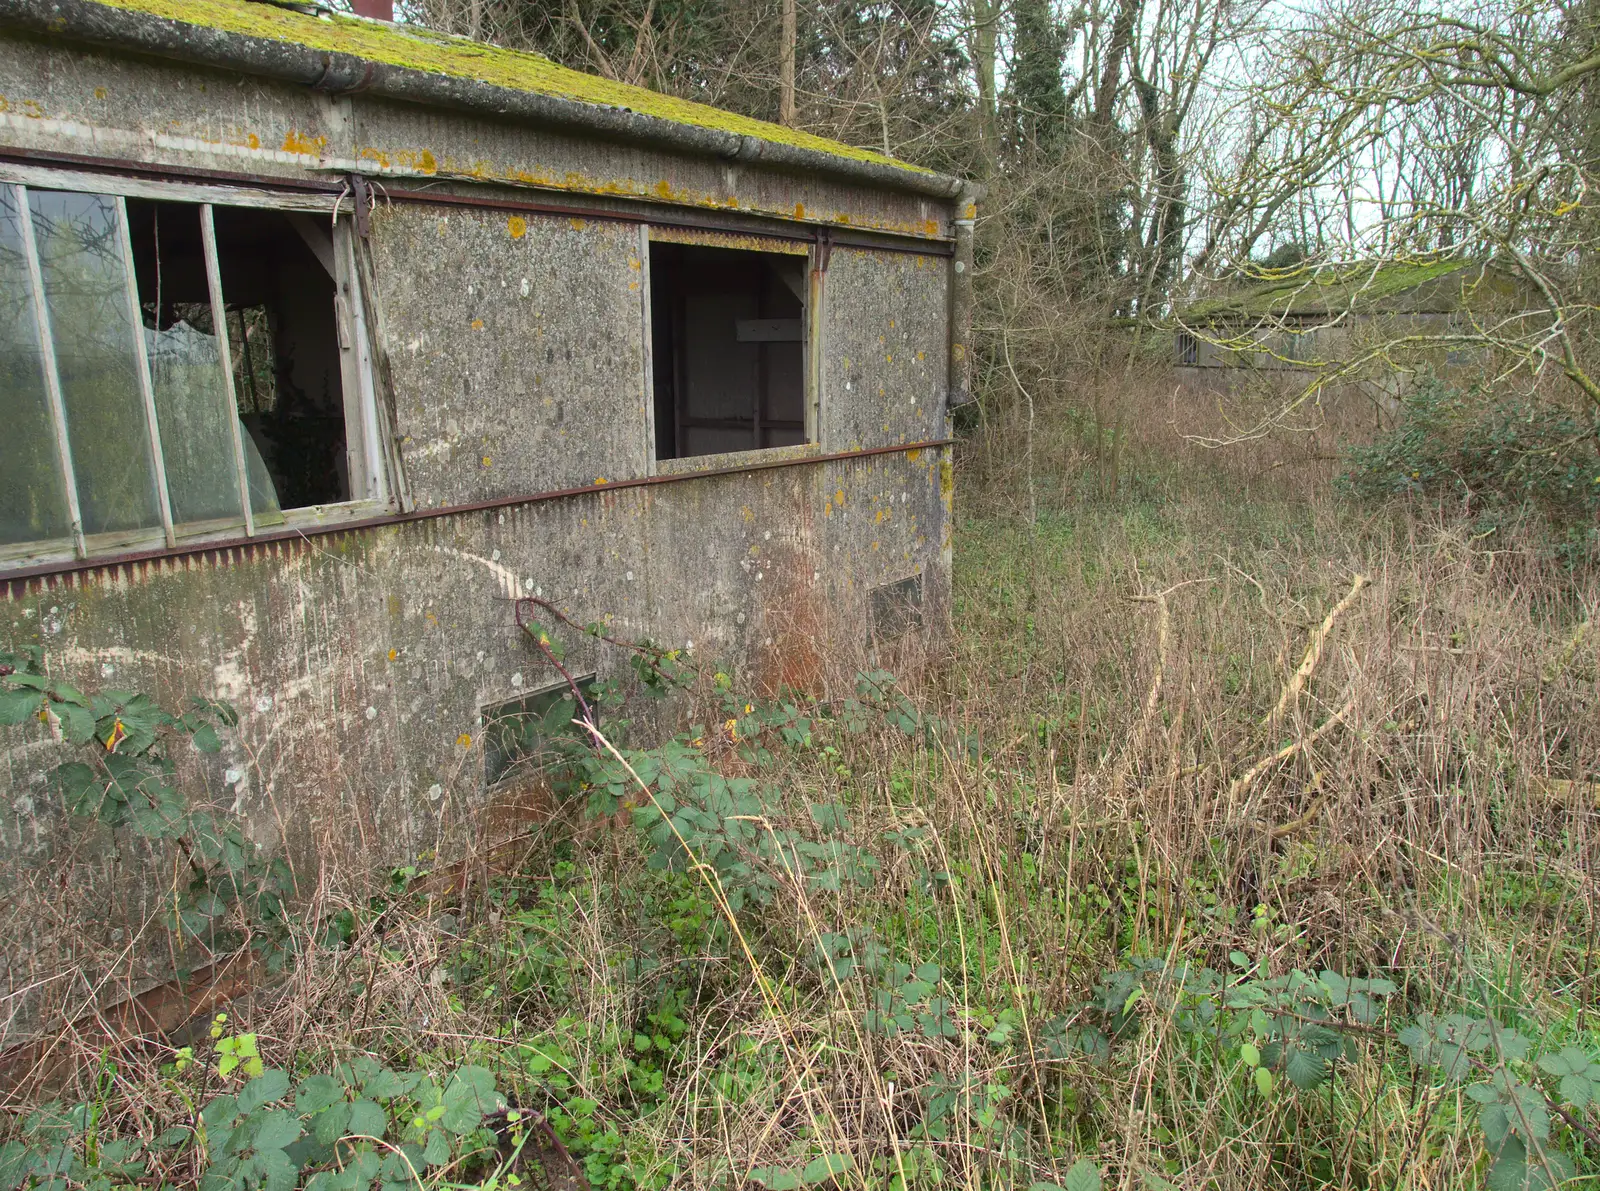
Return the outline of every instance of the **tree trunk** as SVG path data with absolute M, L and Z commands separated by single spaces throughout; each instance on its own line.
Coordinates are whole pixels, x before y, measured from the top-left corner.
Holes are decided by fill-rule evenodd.
M 969 15 L 972 32 L 970 43 L 978 95 L 981 156 L 986 169 L 992 169 L 998 158 L 997 96 L 996 91 L 997 29 L 1000 18 L 999 0 L 970 0 Z
M 782 42 L 780 56 L 780 93 L 779 122 L 786 126 L 793 126 L 796 120 L 795 79 L 797 28 L 796 0 L 782 0 Z

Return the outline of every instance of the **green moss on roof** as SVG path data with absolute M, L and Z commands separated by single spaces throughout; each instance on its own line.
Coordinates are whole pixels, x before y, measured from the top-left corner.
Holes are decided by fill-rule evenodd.
M 1242 318 L 1321 316 L 1351 310 L 1375 313 L 1401 305 L 1396 299 L 1419 292 L 1433 282 L 1459 272 L 1472 271 L 1461 278 L 1461 286 L 1435 287 L 1424 302 L 1429 310 L 1454 310 L 1465 304 L 1467 297 L 1462 291 L 1474 286 L 1485 272 L 1480 262 L 1448 260 L 1353 266 L 1320 270 L 1296 269 L 1196 303 L 1182 312 L 1182 319 L 1193 321 Z M 1494 270 L 1488 270 L 1486 279 L 1493 293 L 1505 292 L 1508 282 Z
M 349 54 L 365 60 L 589 104 L 619 108 L 681 124 L 754 137 L 761 140 L 923 173 L 928 171 L 869 150 L 584 73 L 561 66 L 540 55 L 493 46 L 399 24 L 394 25 L 338 15 L 315 16 L 253 0 L 95 0 L 109 7 L 142 13 L 200 27 L 290 43 L 321 51 Z

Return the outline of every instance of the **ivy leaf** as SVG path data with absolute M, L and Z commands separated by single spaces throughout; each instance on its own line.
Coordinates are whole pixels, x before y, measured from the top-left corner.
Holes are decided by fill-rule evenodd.
M 194 732 L 192 738 L 195 747 L 204 754 L 215 754 L 221 750 L 222 744 L 214 726 L 208 723 L 200 725 Z

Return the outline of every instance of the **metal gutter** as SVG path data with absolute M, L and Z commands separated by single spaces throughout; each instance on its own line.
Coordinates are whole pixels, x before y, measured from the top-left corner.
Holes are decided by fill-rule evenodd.
M 294 83 L 331 94 L 366 93 L 402 101 L 447 108 L 735 162 L 832 177 L 949 201 L 959 194 L 964 182 L 952 177 L 856 159 L 580 101 L 372 61 L 352 54 L 319 50 L 290 42 L 229 32 L 84 0 L 0 0 L 0 24 L 57 40 L 68 38 L 123 52 L 141 53 Z
M 954 251 L 954 240 L 872 228 L 843 228 L 820 221 L 785 221 L 775 217 L 734 212 L 708 211 L 646 199 L 612 199 L 606 204 L 576 198 L 553 201 L 515 197 L 520 193 L 534 193 L 536 188 L 519 188 L 497 180 L 491 186 L 504 188 L 511 193 L 465 194 L 452 190 L 385 185 L 381 193 L 387 199 L 439 205 L 464 206 L 611 221 L 776 238 L 814 244 L 824 228 L 839 246 L 947 257 Z M 337 196 L 344 190 L 347 180 L 328 181 L 144 162 L 131 159 L 86 156 L 0 144 L 0 173 L 8 163 L 46 167 L 69 167 L 83 172 L 144 179 L 165 183 L 245 187 L 271 193 Z

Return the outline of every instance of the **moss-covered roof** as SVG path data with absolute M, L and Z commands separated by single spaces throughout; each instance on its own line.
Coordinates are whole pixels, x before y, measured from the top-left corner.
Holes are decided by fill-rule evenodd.
M 1179 313 L 1183 322 L 1212 322 L 1268 318 L 1322 318 L 1348 311 L 1367 314 L 1448 313 L 1506 299 L 1523 288 L 1497 266 L 1456 258 L 1388 263 L 1369 263 L 1314 269 L 1308 266 L 1268 274 L 1196 302 Z
M 536 54 L 489 45 L 404 24 L 391 24 L 335 14 L 312 14 L 256 0 L 94 0 L 106 7 L 145 14 L 208 29 L 286 42 L 319 51 L 346 54 L 379 64 L 475 81 L 539 95 L 628 111 L 680 124 L 756 138 L 764 141 L 922 173 L 928 172 L 885 155 L 793 129 L 576 71 Z

